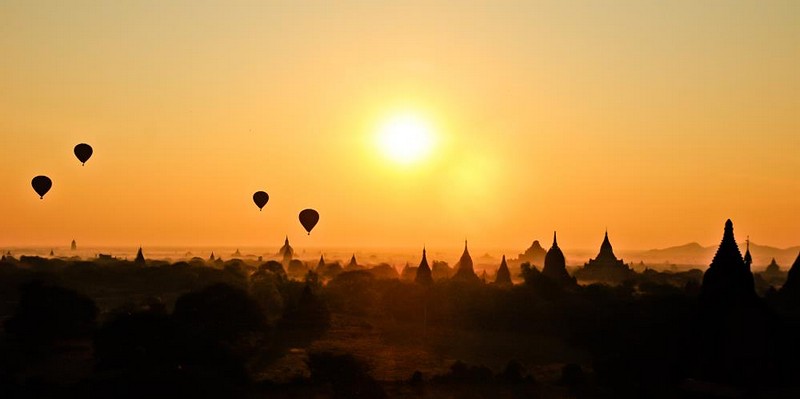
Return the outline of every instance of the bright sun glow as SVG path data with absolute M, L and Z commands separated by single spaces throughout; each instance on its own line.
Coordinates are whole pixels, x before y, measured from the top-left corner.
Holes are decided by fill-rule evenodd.
M 383 123 L 378 132 L 378 145 L 385 156 L 398 163 L 405 164 L 412 164 L 427 158 L 432 152 L 435 142 L 432 130 L 426 121 L 414 115 L 405 114 L 392 117 Z

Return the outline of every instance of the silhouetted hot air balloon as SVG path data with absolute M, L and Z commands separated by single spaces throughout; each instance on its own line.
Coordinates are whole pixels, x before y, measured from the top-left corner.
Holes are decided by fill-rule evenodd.
M 86 165 L 85 164 L 93 154 L 93 150 L 91 146 L 82 142 L 74 147 L 74 153 L 77 158 L 82 162 L 82 165 Z
M 308 233 L 310 235 L 311 230 L 315 227 L 319 220 L 319 215 L 317 211 L 313 209 L 303 209 L 299 215 L 299 219 L 301 223 Z
M 33 178 L 31 184 L 36 193 L 40 195 L 40 199 L 43 199 L 43 196 L 50 190 L 52 186 L 52 182 L 50 178 L 46 176 L 41 175 Z
M 258 191 L 253 194 L 253 200 L 260 210 L 262 210 L 269 200 L 269 196 L 266 192 L 262 191 Z

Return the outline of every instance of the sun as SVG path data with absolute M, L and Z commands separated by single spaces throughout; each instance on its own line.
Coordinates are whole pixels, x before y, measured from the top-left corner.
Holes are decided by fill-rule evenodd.
M 393 116 L 382 123 L 377 132 L 377 145 L 385 157 L 399 164 L 406 165 L 417 163 L 429 157 L 435 146 L 435 138 L 431 126 L 425 119 L 413 114 L 402 114 Z

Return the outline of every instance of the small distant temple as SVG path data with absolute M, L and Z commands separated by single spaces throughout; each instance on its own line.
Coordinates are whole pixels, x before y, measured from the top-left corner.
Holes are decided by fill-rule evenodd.
M 415 282 L 419 284 L 427 285 L 433 283 L 432 273 L 427 261 L 426 253 L 426 249 L 423 247 L 422 259 L 418 268 L 416 269 Z
M 495 279 L 495 284 L 498 285 L 509 286 L 513 284 L 511 277 L 510 271 L 507 264 L 505 254 L 502 258 L 501 264 L 497 272 Z
M 239 249 L 237 248 L 235 252 L 231 255 L 234 257 L 241 257 L 242 255 Z
M 766 267 L 765 272 L 765 273 L 769 274 L 773 274 L 780 273 L 780 267 L 777 263 L 775 259 L 776 258 L 772 258 L 771 263 Z
M 315 270 L 319 273 L 320 272 L 324 270 L 325 266 L 325 261 L 323 255 L 321 254 L 319 261 Z
M 356 254 L 352 254 L 350 261 L 344 269 L 346 271 L 361 270 L 362 268 L 357 262 L 355 255 Z
M 138 265 L 145 265 L 146 263 L 145 259 L 143 254 L 142 247 L 140 246 L 137 253 L 134 263 Z
M 539 241 L 535 240 L 529 248 L 523 253 L 518 255 L 517 261 L 520 263 L 527 262 L 533 265 L 542 266 L 544 262 L 546 253 L 545 249 L 541 246 Z
M 214 261 L 215 259 L 215 255 L 213 251 L 212 250 L 210 257 L 209 256 L 209 261 Z
M 288 264 L 293 258 L 294 254 L 294 250 L 289 243 L 288 236 L 285 236 L 285 240 L 283 246 L 279 250 L 277 256 L 280 257 L 283 262 Z
M 749 255 L 749 249 L 743 258 L 734 237 L 732 220 L 727 220 L 725 226 L 723 237 L 719 247 L 709 267 L 704 274 L 700 298 L 707 303 L 731 304 L 751 300 L 756 297 L 753 274 L 750 269 L 750 263 L 752 259 Z
M 787 276 L 785 272 L 781 271 L 781 268 L 773 257 L 770 263 L 762 273 L 760 273 L 760 277 L 769 285 L 775 287 L 779 287 L 784 283 Z
M 400 276 L 401 280 L 408 281 L 415 281 L 418 268 L 416 267 L 412 267 L 409 262 L 406 262 L 400 273 Z
M 633 270 L 614 254 L 613 249 L 608 236 L 608 232 L 606 231 L 600 250 L 596 258 L 592 259 L 581 269 L 576 272 L 576 277 L 586 280 L 591 280 L 616 283 L 621 282 L 633 276 L 634 274 Z
M 464 251 L 456 267 L 456 271 L 452 279 L 456 280 L 474 282 L 480 281 L 474 270 L 473 261 L 470 255 L 468 249 L 467 242 L 465 239 L 465 244 Z
M 576 283 L 575 278 L 570 276 L 566 268 L 565 258 L 557 242 L 557 235 L 554 231 L 553 240 L 553 244 L 546 254 L 542 274 L 543 275 L 550 279 L 560 283 Z
M 77 245 L 75 240 L 73 239 L 71 243 L 71 245 L 70 249 L 73 251 L 77 250 Z

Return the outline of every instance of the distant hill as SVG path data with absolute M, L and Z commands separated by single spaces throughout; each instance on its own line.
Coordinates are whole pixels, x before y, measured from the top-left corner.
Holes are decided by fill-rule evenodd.
M 659 267 L 673 264 L 680 265 L 695 265 L 703 269 L 709 265 L 717 249 L 717 245 L 705 247 L 694 242 L 686 244 L 660 249 L 654 249 L 642 251 L 621 252 L 627 262 L 632 262 L 637 264 L 641 261 L 651 267 L 659 268 Z M 788 270 L 800 251 L 800 245 L 783 249 L 750 242 L 750 249 L 753 260 L 753 271 L 761 272 L 774 257 L 783 270 Z M 743 254 L 746 249 L 744 241 L 738 243 Z

